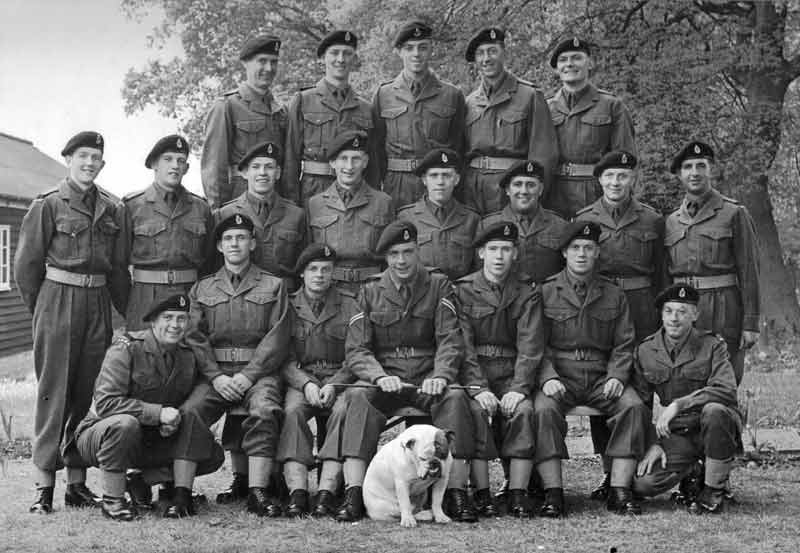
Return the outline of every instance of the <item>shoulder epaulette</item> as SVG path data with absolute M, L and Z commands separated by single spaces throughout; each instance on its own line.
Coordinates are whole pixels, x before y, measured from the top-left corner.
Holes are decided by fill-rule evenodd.
M 135 191 L 128 194 L 124 196 L 123 197 L 122 201 L 125 202 L 129 201 L 144 194 L 146 190 L 142 188 L 142 190 Z
M 546 283 L 555 281 L 557 277 L 558 273 L 555 274 L 550 276 L 546 278 L 543 282 Z
M 661 331 L 658 331 L 644 338 L 641 343 L 642 343 L 653 340 L 660 332 Z
M 288 297 L 293 298 L 293 299 L 298 297 L 298 295 L 302 290 L 302 288 L 300 288 L 292 292 L 288 293 Z
M 58 188 L 54 188 L 52 189 L 41 193 L 37 196 L 37 200 L 39 198 L 43 198 L 53 194 L 54 193 L 58 192 Z
M 201 196 L 200 195 L 190 191 L 187 189 L 188 194 L 204 202 L 206 202 L 207 201 L 205 197 Z
M 613 280 L 603 275 L 599 274 L 597 274 L 596 277 L 597 279 L 608 283 L 615 284 Z
M 342 296 L 346 296 L 352 298 L 357 298 L 357 292 L 355 292 L 346 288 L 342 287 L 341 288 L 337 287 L 336 289 L 338 293 Z
M 485 220 L 495 216 L 499 216 L 502 214 L 502 210 L 499 210 L 495 211 L 485 215 L 483 218 L 483 220 Z
M 114 335 L 113 345 L 118 345 L 126 347 L 130 346 L 135 339 L 128 331 L 118 334 Z
M 479 215 L 480 215 L 480 213 L 475 207 L 459 202 L 458 206 L 467 210 L 467 211 L 471 211 Z
M 594 205 L 590 204 L 586 206 L 577 211 L 576 214 L 577 215 L 584 213 L 591 210 L 594 207 L 592 206 Z
M 211 273 L 209 274 L 208 274 L 199 278 L 197 282 L 203 282 L 207 280 L 211 279 L 217 274 L 215 273 Z
M 518 77 L 517 78 L 518 83 L 519 83 L 532 88 L 537 89 L 539 88 L 534 83 Z
M 224 207 L 237 201 L 238 200 L 238 196 L 237 198 L 232 199 L 220 205 L 220 209 L 222 207 Z
M 395 79 L 393 79 L 395 78 L 384 81 L 383 81 L 378 84 L 378 88 L 380 88 L 386 85 L 393 83 Z
M 611 96 L 615 96 L 614 95 L 612 92 L 605 89 L 597 88 L 597 90 L 599 93 Z
M 555 217 L 565 222 L 569 222 L 558 213 L 549 209 L 545 208 L 540 208 L 542 212 Z
M 425 268 L 428 272 L 429 274 L 434 275 L 439 275 L 446 276 L 446 275 L 439 267 L 435 266 L 425 266 Z
M 377 274 L 368 275 L 365 280 L 368 281 L 379 281 L 382 275 L 381 273 L 375 273 Z
M 107 190 L 99 186 L 96 186 L 98 193 L 113 201 L 114 203 L 118 203 L 121 202 L 121 199 Z
M 316 84 L 310 84 L 308 85 L 300 86 L 299 89 L 300 92 L 316 88 Z
M 238 93 L 238 88 L 231 90 L 223 93 L 223 96 L 230 96 L 235 94 Z
M 475 273 L 471 273 L 460 277 L 453 282 L 455 284 L 460 284 L 464 283 L 473 282 L 475 277 Z
M 415 206 L 416 205 L 416 201 L 415 203 L 406 204 L 397 208 L 398 213 L 400 211 L 406 210 Z
M 731 203 L 735 205 L 743 205 L 739 201 L 733 198 L 723 195 L 720 194 L 721 198 L 725 201 Z
M 658 214 L 661 215 L 661 213 L 654 207 L 648 204 L 641 201 L 639 201 L 639 204 L 645 208 Z

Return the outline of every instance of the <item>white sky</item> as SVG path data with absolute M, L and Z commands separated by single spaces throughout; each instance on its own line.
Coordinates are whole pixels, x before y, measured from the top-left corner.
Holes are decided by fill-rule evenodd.
M 124 112 L 121 91 L 124 75 L 130 67 L 141 68 L 149 58 L 160 56 L 167 59 L 180 54 L 180 48 L 174 44 L 162 54 L 146 48 L 146 37 L 158 19 L 152 17 L 140 23 L 127 20 L 120 9 L 119 0 L 0 0 L 0 132 L 30 140 L 41 151 L 62 162 L 60 152 L 69 137 L 82 130 L 97 130 L 106 138 L 105 166 L 97 182 L 117 195 L 144 188 L 152 182 L 152 172 L 144 167 L 144 159 L 152 146 L 160 137 L 177 132 L 178 122 L 161 117 L 153 109 L 127 118 Z M 192 158 L 190 170 L 183 183 L 194 192 L 200 192 L 199 159 Z

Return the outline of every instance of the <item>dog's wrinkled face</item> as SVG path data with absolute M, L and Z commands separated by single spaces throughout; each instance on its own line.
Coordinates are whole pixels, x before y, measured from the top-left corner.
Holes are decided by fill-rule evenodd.
M 450 454 L 450 445 L 454 435 L 453 431 L 440 429 L 435 432 L 432 440 L 411 438 L 403 444 L 407 454 L 416 467 L 417 475 L 420 479 L 433 478 L 438 478 L 442 476 L 442 466 Z

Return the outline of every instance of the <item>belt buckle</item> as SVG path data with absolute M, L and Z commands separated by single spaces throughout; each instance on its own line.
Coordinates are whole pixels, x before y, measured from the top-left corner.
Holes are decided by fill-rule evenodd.
M 231 348 L 229 353 L 230 361 L 235 363 L 237 360 L 237 349 L 235 348 Z
M 572 164 L 570 163 L 566 163 L 562 165 L 562 173 L 566 176 L 571 176 L 572 174 Z
M 94 277 L 95 276 L 91 274 L 87 274 L 83 276 L 83 281 L 82 286 L 85 287 L 91 287 L 93 283 Z
M 167 273 L 167 284 L 172 285 L 175 281 L 175 271 L 173 270 L 168 270 Z
M 480 169 L 483 169 L 488 170 L 489 168 L 489 157 L 487 156 L 481 156 L 479 159 L 479 163 Z
M 410 352 L 414 350 L 413 349 L 412 347 L 400 346 L 396 346 L 395 351 L 398 357 L 409 358 L 410 356 Z
M 411 171 L 412 169 L 412 171 L 416 170 L 417 166 L 418 163 L 416 158 L 408 160 L 408 165 Z
M 585 358 L 585 351 L 580 348 L 576 348 L 575 351 L 575 360 L 584 360 Z
M 345 280 L 349 281 L 351 282 L 356 280 L 356 274 L 354 269 L 350 267 L 344 267 L 343 269 Z

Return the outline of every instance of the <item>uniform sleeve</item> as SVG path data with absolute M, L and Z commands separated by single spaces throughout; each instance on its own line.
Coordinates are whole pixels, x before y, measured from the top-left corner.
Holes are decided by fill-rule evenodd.
M 633 371 L 631 377 L 630 384 L 645 404 L 652 410 L 654 398 L 655 387 L 648 382 L 644 377 L 644 373 L 641 366 L 639 354 L 639 348 L 638 346 L 634 349 L 633 360 Z
M 465 345 L 460 323 L 456 297 L 451 284 L 449 280 L 443 279 L 439 282 L 438 299 L 435 314 L 435 328 L 437 345 L 433 371 L 430 378 L 442 378 L 450 384 L 455 383 L 458 379 L 458 374 L 464 355 Z
M 29 310 L 33 313 L 39 291 L 45 276 L 45 260 L 48 248 L 54 232 L 54 223 L 51 211 L 45 200 L 40 198 L 33 201 L 21 224 L 18 242 L 14 260 L 15 280 L 21 296 Z
M 198 270 L 200 278 L 214 272 L 213 265 L 213 260 L 217 252 L 214 237 L 215 220 L 212 212 L 209 206 L 204 201 L 203 206 L 203 214 L 206 231 L 205 239 L 202 245 L 203 261 Z
M 734 252 L 736 259 L 737 273 L 743 308 L 743 314 L 742 329 L 757 332 L 761 329 L 759 323 L 760 311 L 759 280 L 759 268 L 756 231 L 752 220 L 746 209 L 740 206 L 732 221 L 734 237 Z
M 297 92 L 292 98 L 288 106 L 286 139 L 285 144 L 285 156 L 282 177 L 282 196 L 300 206 L 300 187 L 301 165 L 303 150 L 304 122 L 302 111 L 302 92 Z
M 656 222 L 655 229 L 657 234 L 653 254 L 653 290 L 655 295 L 668 286 L 669 279 L 667 267 L 666 251 L 663 246 L 665 238 L 665 219 L 660 216 Z
M 375 157 L 374 161 L 378 181 L 382 181 L 385 177 L 387 169 L 387 161 L 385 144 L 387 132 L 385 122 L 381 116 L 380 99 L 380 85 L 374 95 L 372 105 L 372 116 L 374 128 Z
M 384 147 L 383 141 L 378 141 L 376 130 L 374 126 L 367 131 L 368 139 L 368 152 L 369 158 L 367 167 L 364 173 L 364 177 L 367 183 L 373 188 L 377 190 L 382 190 L 381 179 L 381 175 L 379 161 L 379 156 Z
M 294 344 L 290 343 L 293 339 L 290 331 L 290 342 L 287 355 L 282 365 L 281 371 L 283 378 L 289 387 L 302 391 L 305 384 L 310 381 L 317 382 L 308 372 L 301 369 L 299 361 L 296 354 Z M 297 316 L 293 308 L 289 307 L 287 316 L 289 320 L 288 325 L 290 330 L 294 327 L 297 321 Z
M 190 304 L 190 319 L 189 328 L 186 335 L 186 341 L 192 348 L 198 360 L 198 368 L 200 373 L 210 382 L 224 373 L 220 370 L 209 339 L 209 330 L 208 323 L 205 317 L 205 313 L 198 300 L 199 283 L 195 283 L 190 290 L 189 294 Z
M 345 357 L 339 370 L 330 377 L 324 384 L 346 384 L 356 382 L 356 377 L 349 368 L 346 357 Z M 359 307 L 355 300 L 356 299 L 347 298 L 341 305 L 343 319 L 347 321 L 359 311 Z
M 728 407 L 736 408 L 738 404 L 736 382 L 734 372 L 729 357 L 726 344 L 721 338 L 714 341 L 711 353 L 711 370 L 706 386 L 674 401 L 678 404 L 679 411 L 689 410 L 702 407 L 710 402 L 720 403 Z
M 222 99 L 214 103 L 207 117 L 205 137 L 201 157 L 201 179 L 206 198 L 212 208 L 219 207 L 223 196 L 222 191 L 229 186 L 228 177 L 230 138 L 230 120 L 228 114 L 226 101 Z
M 638 156 L 638 153 L 635 140 L 635 133 L 632 116 L 621 100 L 617 99 L 613 102 L 612 111 L 612 124 L 610 144 L 609 150 L 624 150 Z
M 633 355 L 633 349 L 635 341 L 635 331 L 628 302 L 624 293 L 620 293 L 619 298 L 619 314 L 615 322 L 613 346 L 609 356 L 607 367 L 607 377 L 619 379 L 623 384 L 627 384 L 631 375 Z
M 388 376 L 373 354 L 373 335 L 371 323 L 369 316 L 370 311 L 367 299 L 367 291 L 363 286 L 358 299 L 358 311 L 349 320 L 346 338 L 346 362 L 351 372 L 358 378 L 368 382 L 375 383 L 378 379 Z
M 466 148 L 466 118 L 467 112 L 466 101 L 463 93 L 459 90 L 456 97 L 455 105 L 456 109 L 450 124 L 450 137 L 454 148 L 460 156 L 463 156 Z
M 528 158 L 538 162 L 544 167 L 545 181 L 545 189 L 541 197 L 545 197 L 552 184 L 560 156 L 557 134 L 548 105 L 542 93 L 538 90 L 534 90 L 529 111 L 529 135 Z
M 108 287 L 112 302 L 115 308 L 121 315 L 125 315 L 129 299 L 131 284 L 131 277 L 128 268 L 130 256 L 130 237 L 132 233 L 132 228 L 127 209 L 124 203 L 119 201 L 115 209 L 115 219 L 120 228 L 115 241 L 115 246 L 111 254 L 111 273 Z
M 280 372 L 281 366 L 289 346 L 290 334 L 288 296 L 282 280 L 277 289 L 277 301 L 272 305 L 268 324 L 270 329 L 257 346 L 253 357 L 240 372 L 254 383 L 261 377 Z
M 94 402 L 97 415 L 104 418 L 113 415 L 126 414 L 134 416 L 144 426 L 158 426 L 160 422 L 161 405 L 129 397 L 131 376 L 133 364 L 133 356 L 127 344 L 114 344 L 107 352 L 103 361 L 100 372 L 95 383 Z
M 544 352 L 543 313 L 541 292 L 537 288 L 533 294 L 523 305 L 522 312 L 517 324 L 517 356 L 514 368 L 514 376 L 509 390 L 515 391 L 527 396 L 531 396 L 536 384 L 536 372 L 541 364 Z
M 459 320 L 464 342 L 464 356 L 459 373 L 459 379 L 460 383 L 466 386 L 479 386 L 480 390 L 474 390 L 468 391 L 469 395 L 473 397 L 489 389 L 488 379 L 480 366 L 475 346 L 475 335 L 470 318 L 463 309 L 459 309 Z M 456 296 L 459 301 L 459 306 L 469 301 L 468 294 L 464 288 L 466 285 L 460 285 L 456 287 Z

